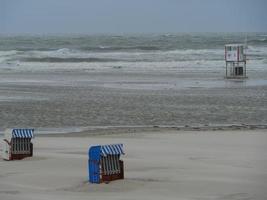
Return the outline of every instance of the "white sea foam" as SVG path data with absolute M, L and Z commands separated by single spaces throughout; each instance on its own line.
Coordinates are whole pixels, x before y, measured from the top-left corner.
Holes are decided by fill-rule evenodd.
M 0 51 L 0 63 L 2 63 L 8 60 L 14 56 L 19 52 L 15 50 L 11 50 L 9 51 Z
M 177 61 L 184 61 L 189 60 L 193 61 L 198 60 L 222 60 L 224 57 L 224 49 L 187 49 L 181 50 L 183 49 L 168 51 L 150 51 L 122 52 L 95 52 L 76 50 L 65 48 L 60 49 L 48 51 L 27 51 L 23 52 L 13 51 L 0 51 L 0 61 L 2 62 L 6 60 L 22 60 L 30 61 L 31 59 L 36 62 L 48 62 L 51 60 L 49 58 L 61 58 L 60 62 L 64 62 L 63 58 L 67 58 L 66 62 L 71 62 L 70 58 L 76 59 L 75 62 L 106 62 L 110 60 L 111 62 L 115 60 L 118 61 L 127 61 L 132 62 L 141 61 L 154 62 Z M 259 47 L 249 46 L 247 51 L 248 55 L 253 56 L 267 56 L 267 47 Z M 49 59 L 42 59 L 38 60 L 37 58 L 47 58 Z M 85 60 L 79 60 L 79 58 L 84 58 Z M 57 60 L 52 61 L 56 62 Z M 92 58 L 88 59 L 85 58 Z
M 14 58 L 22 61 L 43 62 L 104 62 L 111 61 L 138 62 L 157 62 L 174 61 L 197 60 L 201 60 L 205 59 L 210 60 L 219 60 L 223 58 L 223 50 L 219 49 L 204 49 L 196 50 L 190 49 L 184 50 L 162 51 L 137 52 L 92 52 L 76 50 L 64 49 L 58 49 L 60 50 L 46 51 L 31 51 L 25 52 L 19 56 L 15 56 Z M 60 59 L 54 59 L 58 57 Z
M 0 70 L 14 70 L 45 71 L 68 70 L 107 70 L 109 71 L 124 70 L 128 72 L 135 71 L 160 71 L 164 72 L 181 71 L 211 71 L 218 73 L 225 67 L 224 58 L 224 47 L 217 49 L 180 49 L 168 51 L 135 51 L 131 52 L 123 51 L 96 52 L 90 51 L 86 51 L 64 48 L 56 50 L 42 51 L 37 50 L 27 51 L 0 51 Z M 247 51 L 248 55 L 248 66 L 253 66 L 253 70 L 266 70 L 267 56 L 267 47 L 261 46 L 249 46 Z

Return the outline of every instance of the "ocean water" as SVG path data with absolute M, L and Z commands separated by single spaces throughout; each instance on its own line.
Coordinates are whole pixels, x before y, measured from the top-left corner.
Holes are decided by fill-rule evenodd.
M 224 64 L 224 45 L 230 43 L 244 43 L 247 37 L 247 53 L 249 61 L 248 64 L 248 70 L 265 71 L 267 63 L 267 33 L 217 33 L 182 33 L 180 34 L 166 34 L 160 35 L 156 34 L 138 35 L 107 35 L 75 36 L 26 36 L 0 37 L 0 70 L 37 71 L 51 71 L 59 69 L 69 69 L 73 70 L 78 69 L 104 70 L 113 69 L 122 69 L 130 71 L 148 71 L 159 70 L 164 71 L 175 70 L 204 71 L 212 71 L 217 72 L 222 71 Z
M 0 133 L 4 128 L 21 127 L 33 127 L 46 132 L 59 132 L 90 129 L 90 127 L 97 127 L 176 126 L 192 125 L 203 126 L 215 124 L 224 125 L 234 124 L 241 125 L 267 125 L 267 33 L 182 33 L 178 34 L 100 35 L 66 36 L 0 36 Z M 244 80 L 229 80 L 225 79 L 224 45 L 230 43 L 244 43 L 247 37 L 247 73 L 249 78 Z

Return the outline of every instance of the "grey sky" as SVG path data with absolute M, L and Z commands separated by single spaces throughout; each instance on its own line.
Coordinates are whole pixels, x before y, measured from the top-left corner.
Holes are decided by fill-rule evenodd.
M 195 32 L 234 32 L 238 31 L 245 32 L 267 32 L 267 0 L 0 0 L 0 33 L 13 34 L 60 34 L 113 33 L 138 33 Z

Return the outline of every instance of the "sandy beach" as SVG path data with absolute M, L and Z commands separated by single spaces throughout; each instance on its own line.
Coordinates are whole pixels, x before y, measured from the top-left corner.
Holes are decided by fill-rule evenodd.
M 261 200 L 267 199 L 267 155 L 266 151 L 267 139 L 266 130 L 226 131 L 179 131 L 163 130 L 156 132 L 125 133 L 93 136 L 84 134 L 80 135 L 70 134 L 68 138 L 62 135 L 48 136 L 37 136 L 34 141 L 34 157 L 19 161 L 6 161 L 0 160 L 0 200 L 21 200 L 76 199 L 173 199 L 202 200 L 206 199 L 225 200 L 248 200 L 252 199 Z M 105 184 L 96 185 L 88 183 L 87 152 L 90 146 L 96 144 L 109 144 L 112 143 L 124 143 L 126 154 L 123 158 L 125 165 L 125 179 Z
M 267 200 L 267 5 L 267 1 L 261 0 L 247 1 L 177 0 L 173 1 L 137 0 L 133 1 L 119 0 L 114 1 L 84 0 L 55 0 L 38 1 L 30 0 L 16 1 L 0 0 L 0 200 L 185 200 Z M 87 152 L 90 148 L 90 160 Z
M 7 128 L 34 128 L 36 137 L 34 143 L 34 156 L 20 161 L 3 161 L 0 155 L 0 200 L 69 200 L 98 199 L 121 200 L 139 199 L 212 200 L 267 200 L 267 194 L 267 97 L 267 46 L 265 33 L 248 33 L 247 71 L 248 79 L 225 79 L 224 45 L 234 42 L 243 42 L 245 34 L 235 33 L 194 33 L 184 34 L 149 34 L 112 36 L 108 35 L 60 36 L 0 36 L 0 138 L 2 142 L 3 131 Z M 88 147 L 97 144 L 111 144 L 123 142 L 126 154 L 123 158 L 125 165 L 125 179 L 107 184 L 94 185 L 88 183 Z

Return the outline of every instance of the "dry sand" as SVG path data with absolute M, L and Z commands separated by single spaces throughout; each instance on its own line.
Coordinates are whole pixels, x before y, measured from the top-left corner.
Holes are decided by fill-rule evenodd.
M 34 157 L 19 161 L 0 161 L 0 200 L 15 200 L 87 199 L 154 199 L 187 199 L 202 200 L 206 199 L 225 200 L 247 200 L 252 199 L 263 200 L 267 199 L 267 137 L 266 130 L 226 131 L 165 131 L 156 133 L 133 133 L 99 136 L 80 136 L 76 137 L 48 136 L 36 137 L 34 143 Z M 125 180 L 115 181 L 108 184 L 97 185 L 88 183 L 87 156 L 88 147 L 95 144 L 107 144 L 109 143 L 124 143 L 126 154 L 123 158 L 125 165 Z

